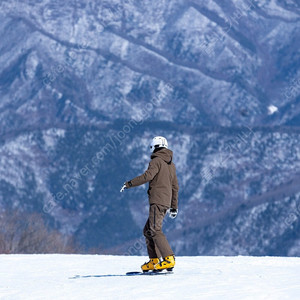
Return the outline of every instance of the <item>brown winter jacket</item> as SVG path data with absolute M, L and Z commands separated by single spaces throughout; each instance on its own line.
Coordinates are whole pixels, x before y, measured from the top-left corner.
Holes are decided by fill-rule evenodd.
M 173 153 L 170 149 L 162 148 L 156 152 L 151 155 L 151 160 L 149 164 L 148 168 L 145 173 L 125 183 L 128 188 L 138 186 L 149 182 L 149 187 L 148 192 L 150 205 L 153 204 L 158 204 L 177 209 L 178 207 L 178 192 L 179 188 L 176 173 L 176 169 L 174 164 L 172 161 Z

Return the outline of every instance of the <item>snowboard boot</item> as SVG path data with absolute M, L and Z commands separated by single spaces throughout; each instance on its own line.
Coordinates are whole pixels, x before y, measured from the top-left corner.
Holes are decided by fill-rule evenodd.
M 154 266 L 159 263 L 159 259 L 157 258 L 152 258 L 149 260 L 150 261 L 146 263 L 146 261 L 141 267 L 143 272 L 148 272 L 150 270 L 154 270 Z
M 154 265 L 154 269 L 158 271 L 160 271 L 166 269 L 169 271 L 172 271 L 175 265 L 175 257 L 176 256 L 173 255 L 165 257 L 163 261 L 159 262 L 158 263 Z

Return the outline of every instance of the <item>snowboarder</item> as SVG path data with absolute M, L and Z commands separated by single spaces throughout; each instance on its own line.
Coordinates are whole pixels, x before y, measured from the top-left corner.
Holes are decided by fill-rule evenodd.
M 150 147 L 152 152 L 151 159 L 148 168 L 145 173 L 129 181 L 125 182 L 120 191 L 121 192 L 127 189 L 141 185 L 149 182 L 148 194 L 150 207 L 149 210 L 149 217 L 145 225 L 143 232 L 146 239 L 147 250 L 150 260 L 141 266 L 143 273 L 152 270 L 160 271 L 164 269 L 171 271 L 175 265 L 175 256 L 162 230 L 163 219 L 168 211 L 169 217 L 173 219 L 177 216 L 178 210 L 178 184 L 175 165 L 172 161 L 173 153 L 172 151 L 168 149 L 167 139 L 161 136 L 153 137 Z

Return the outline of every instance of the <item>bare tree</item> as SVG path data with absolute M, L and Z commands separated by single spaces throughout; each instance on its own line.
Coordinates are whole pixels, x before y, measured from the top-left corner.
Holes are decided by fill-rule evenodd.
M 26 254 L 39 253 L 74 253 L 75 249 L 73 240 L 71 237 L 62 235 L 58 230 L 51 230 L 46 226 L 42 216 L 36 213 L 32 214 L 14 211 L 12 212 L 5 212 L 0 214 L 0 253 L 22 253 Z

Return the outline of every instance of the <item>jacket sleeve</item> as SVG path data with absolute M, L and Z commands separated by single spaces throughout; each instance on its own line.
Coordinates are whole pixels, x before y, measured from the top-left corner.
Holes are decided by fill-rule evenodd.
M 178 194 L 179 188 L 176 172 L 175 170 L 175 175 L 172 182 L 172 195 L 171 204 L 171 208 L 178 209 Z
M 149 164 L 148 168 L 145 172 L 145 173 L 139 176 L 138 176 L 126 183 L 126 186 L 131 187 L 135 187 L 146 183 L 152 180 L 159 171 L 159 164 L 158 159 L 152 159 Z

